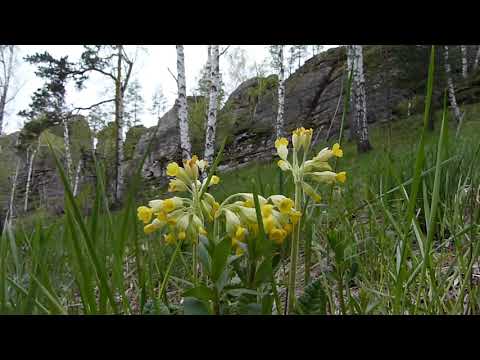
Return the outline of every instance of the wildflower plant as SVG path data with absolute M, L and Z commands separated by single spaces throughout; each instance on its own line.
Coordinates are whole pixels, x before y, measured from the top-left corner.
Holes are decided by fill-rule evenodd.
M 294 205 L 295 209 L 301 209 L 305 194 L 311 198 L 317 203 L 321 201 L 322 197 L 312 185 L 312 183 L 320 184 L 323 183 L 330 184 L 346 182 L 346 172 L 343 171 L 338 173 L 334 172 L 328 161 L 333 158 L 339 158 L 343 156 L 343 152 L 338 143 L 331 148 L 324 148 L 315 156 L 311 159 L 307 160 L 311 146 L 313 130 L 301 127 L 293 131 L 291 140 L 293 147 L 291 161 L 288 160 L 289 151 L 288 147 L 289 143 L 288 139 L 283 137 L 276 140 L 275 145 L 277 152 L 280 159 L 277 163 L 281 170 L 292 174 L 295 190 L 295 200 Z M 300 233 L 300 223 L 298 222 L 293 230 L 288 287 L 288 312 L 293 311 L 295 296 L 296 273 Z

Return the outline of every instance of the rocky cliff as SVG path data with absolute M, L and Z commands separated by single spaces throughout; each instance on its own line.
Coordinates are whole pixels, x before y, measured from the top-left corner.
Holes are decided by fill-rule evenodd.
M 429 46 L 364 46 L 364 53 L 368 115 L 368 123 L 400 119 L 411 113 L 423 111 L 423 101 L 429 58 Z M 277 77 L 273 75 L 266 78 L 253 78 L 243 83 L 230 95 L 218 116 L 217 145 L 227 138 L 227 143 L 221 169 L 225 170 L 241 167 L 254 161 L 270 160 L 273 154 L 274 126 L 277 105 L 276 101 Z M 343 111 L 346 57 L 344 48 L 338 47 L 320 54 L 310 59 L 286 80 L 285 127 L 288 132 L 299 126 L 315 128 L 317 142 L 338 132 Z M 171 161 L 180 161 L 179 133 L 175 106 L 159 120 L 158 126 L 146 129 L 142 126 L 131 129 L 126 137 L 124 171 L 128 182 L 144 155 L 151 139 L 151 150 L 142 169 L 144 191 L 156 191 L 167 183 L 165 171 L 166 164 Z M 61 211 L 63 191 L 50 157 L 45 151 L 34 164 L 34 182 L 32 189 L 32 207 L 43 204 L 52 211 Z M 6 200 L 10 191 L 8 174 L 12 173 L 17 158 L 22 162 L 18 188 L 24 189 L 26 175 L 25 148 L 16 155 L 12 151 L 17 136 L 0 137 L 0 160 L 7 164 L 0 175 L 0 212 L 6 208 Z M 92 135 L 85 128 L 85 121 L 77 118 L 71 130 L 75 164 L 82 155 L 86 164 L 82 176 L 84 190 L 92 184 L 94 177 L 88 137 Z M 480 101 L 480 71 L 465 80 L 460 79 L 460 61 L 454 60 L 459 49 L 452 48 L 452 66 L 456 80 L 459 103 L 471 103 Z M 198 97 L 188 97 L 192 141 L 194 151 L 201 156 L 205 105 L 205 99 Z M 113 123 L 99 133 L 97 155 L 109 164 L 109 159 L 113 154 Z M 443 68 L 443 58 L 439 47 L 436 57 L 436 79 L 434 105 L 439 106 L 445 82 Z M 46 129 L 37 124 L 35 128 L 38 134 L 48 131 L 62 148 L 62 132 L 56 123 Z M 36 138 L 31 132 L 22 131 L 20 138 L 28 144 Z M 17 193 L 17 207 L 21 207 L 22 195 L 22 190 Z M 469 49 L 471 64 L 476 49 Z

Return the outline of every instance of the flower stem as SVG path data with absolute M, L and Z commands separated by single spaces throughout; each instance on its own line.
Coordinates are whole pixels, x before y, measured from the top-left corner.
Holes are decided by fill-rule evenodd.
M 291 254 L 289 274 L 288 295 L 287 314 L 292 314 L 294 309 L 295 301 L 295 295 L 296 275 L 300 233 L 301 222 L 300 220 L 294 227 L 292 239 L 291 250 Z M 302 194 L 301 183 L 297 181 L 295 183 L 295 208 L 300 209 L 301 198 Z

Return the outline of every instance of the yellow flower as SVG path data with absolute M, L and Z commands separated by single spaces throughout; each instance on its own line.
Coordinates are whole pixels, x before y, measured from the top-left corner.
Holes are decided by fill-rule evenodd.
M 332 150 L 333 155 L 340 158 L 343 157 L 343 151 L 338 143 L 337 143 L 333 145 Z
M 178 192 L 187 191 L 188 189 L 186 184 L 182 181 L 178 179 L 172 179 L 171 181 L 170 179 L 168 191 L 171 192 Z
M 180 198 L 176 197 L 172 197 L 172 198 L 164 200 L 163 205 L 163 210 L 167 213 L 168 213 L 182 206 L 183 202 Z
M 169 233 L 170 234 L 165 234 L 164 237 L 165 242 L 167 245 L 171 245 L 175 243 L 176 241 L 176 240 L 173 234 Z
M 241 223 L 239 217 L 233 212 L 230 210 L 226 209 L 224 210 L 226 222 L 226 229 L 228 234 L 233 234 L 236 229 Z
M 288 146 L 289 142 L 286 138 L 283 137 L 278 139 L 275 142 L 275 146 L 277 149 L 282 146 Z
M 346 172 L 342 171 L 344 172 L 341 172 L 337 174 L 336 175 L 336 180 L 342 183 L 345 183 L 346 179 Z
M 285 230 L 277 228 L 273 228 L 269 233 L 269 238 L 277 244 L 280 245 L 282 244 L 284 240 L 287 235 L 287 233 Z
M 137 214 L 138 218 L 146 224 L 150 222 L 152 217 L 153 211 L 151 208 L 144 206 L 140 206 L 137 210 Z
M 289 234 L 293 231 L 293 227 L 292 224 L 285 224 L 283 227 L 283 229 L 287 232 L 285 233 Z
M 270 198 L 274 204 L 279 210 L 281 213 L 286 214 L 290 213 L 291 210 L 294 206 L 294 201 L 282 195 L 274 195 L 270 197 Z
M 206 236 L 208 234 L 206 230 L 204 230 L 206 229 L 200 226 L 198 229 L 199 233 L 202 235 Z
M 247 231 L 244 227 L 240 226 L 237 226 L 237 228 L 235 232 L 235 236 L 234 237 L 240 241 L 243 241 L 246 235 L 246 231 Z
M 184 231 L 182 231 L 178 233 L 178 239 L 180 240 L 184 240 L 186 237 L 186 232 Z
M 167 222 L 167 214 L 163 211 L 159 211 L 161 212 L 156 213 L 157 217 L 158 220 L 163 222 Z
M 302 215 L 302 213 L 296 210 L 292 210 L 292 212 L 290 214 L 290 219 L 292 223 L 292 224 L 296 225 L 299 221 Z
M 210 181 L 210 182 L 209 186 L 214 185 L 215 185 L 219 184 L 220 180 L 220 178 L 218 176 L 214 175 L 213 175 Z
M 144 233 L 148 235 L 154 232 L 158 229 L 158 227 L 152 223 L 153 224 L 149 224 L 144 227 Z
M 291 169 L 291 167 L 289 163 L 287 161 L 283 160 L 279 160 L 277 163 L 277 164 L 280 168 L 283 171 L 287 171 Z
M 167 165 L 167 175 L 170 176 L 177 176 L 179 171 L 179 166 L 176 162 L 172 162 Z
M 270 204 L 266 204 L 261 206 L 261 211 L 262 217 L 269 217 L 272 213 L 273 207 L 274 206 Z
M 149 201 L 149 206 L 152 208 L 153 212 L 157 213 L 158 212 L 162 210 L 164 201 L 162 200 L 153 200 Z
M 262 219 L 263 221 L 264 228 L 267 233 L 268 233 L 276 226 L 274 217 L 270 215 L 270 216 L 267 217 Z

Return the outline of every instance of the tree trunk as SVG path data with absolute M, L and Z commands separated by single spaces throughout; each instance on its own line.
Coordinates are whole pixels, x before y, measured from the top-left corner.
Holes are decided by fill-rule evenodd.
M 35 149 L 31 155 L 29 160 L 28 163 L 29 163 L 27 177 L 24 206 L 24 212 L 27 212 L 28 208 L 29 193 L 30 189 L 31 181 L 32 176 L 34 159 L 39 148 L 40 143 L 39 141 L 37 149 Z M 28 154 L 27 157 L 28 159 Z
M 357 134 L 357 148 L 359 152 L 366 152 L 372 149 L 368 136 L 367 109 L 366 99 L 365 82 L 363 67 L 363 49 L 362 45 L 354 45 L 354 53 L 355 58 L 354 65 L 356 74 L 355 79 L 356 96 L 355 103 L 355 111 Z
M 448 46 L 444 46 L 444 53 L 445 71 L 447 80 L 449 100 L 452 107 L 457 124 L 460 123 L 461 119 L 461 113 L 456 100 L 455 90 L 451 74 L 451 68 L 449 62 L 449 51 Z
M 462 75 L 465 80 L 468 76 L 468 59 L 467 48 L 465 45 L 461 45 L 460 48 L 461 48 L 462 58 Z
M 219 86 L 219 45 L 213 45 L 212 50 L 210 62 L 211 62 L 211 80 L 209 100 L 209 109 L 206 130 L 204 159 L 210 164 L 212 163 L 215 147 L 216 124 L 217 110 L 217 101 Z
M 349 109 L 350 113 L 349 120 L 349 131 L 348 140 L 352 141 L 357 138 L 357 133 L 355 117 L 355 108 L 354 104 L 356 97 L 356 91 L 355 78 L 356 74 L 354 46 L 352 45 L 346 45 L 347 58 L 347 62 L 348 76 L 349 76 L 353 69 L 352 77 L 351 92 L 350 90 Z
M 123 46 L 118 44 L 117 74 L 115 84 L 115 111 L 116 133 L 116 149 L 115 178 L 114 199 L 115 203 L 119 202 L 122 194 L 123 180 L 122 168 L 123 158 L 123 98 L 122 79 L 122 72 Z
M 80 174 L 82 166 L 82 160 L 81 156 L 78 162 L 75 177 L 73 193 L 73 196 L 77 196 L 78 192 L 79 181 L 80 179 Z
M 278 57 L 280 68 L 279 66 L 278 81 L 278 108 L 276 126 L 276 137 L 279 138 L 283 136 L 284 132 L 284 114 L 285 92 L 284 69 L 284 59 L 283 50 L 284 46 L 279 44 L 278 49 L 279 47 Z
M 478 67 L 480 60 L 480 46 L 479 44 L 478 48 L 475 58 L 474 62 L 474 66 L 473 68 L 475 71 Z
M 178 98 L 178 114 L 180 134 L 180 145 L 182 153 L 182 159 L 187 159 L 192 156 L 191 151 L 191 145 L 189 135 L 188 113 L 186 91 L 185 67 L 184 60 L 184 50 L 183 45 L 176 45 L 177 55 L 177 76 Z
M 5 49 L 6 48 L 2 49 L 2 57 L 1 61 L 3 69 L 3 84 L 0 84 L 2 89 L 0 95 L 0 137 L 3 133 L 5 112 L 9 87 L 12 74 L 13 67 L 14 53 L 15 48 L 14 45 L 4 45 L 2 46 L 7 47 L 9 52 L 8 61 L 6 61 L 4 53 Z
M 10 220 L 14 218 L 14 206 L 15 194 L 18 176 L 19 173 L 21 160 L 19 159 L 18 158 L 14 176 L 12 180 L 12 186 L 10 196 L 9 204 L 8 208 L 8 212 L 5 220 L 5 224 L 9 222 Z
M 64 124 L 64 138 L 65 156 L 67 172 L 68 179 L 70 183 L 71 185 L 73 181 L 72 166 L 72 158 L 71 153 L 70 142 L 68 124 L 68 117 L 64 117 L 63 126 Z

